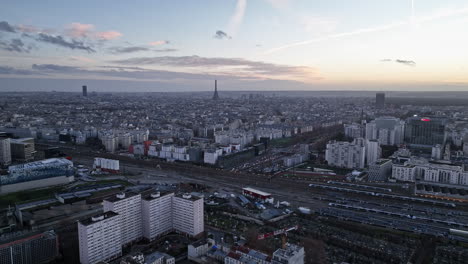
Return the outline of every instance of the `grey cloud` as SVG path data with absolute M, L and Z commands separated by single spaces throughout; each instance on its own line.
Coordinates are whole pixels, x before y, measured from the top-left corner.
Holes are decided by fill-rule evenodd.
M 0 31 L 8 32 L 13 33 L 17 32 L 16 31 L 14 27 L 7 22 L 5 21 L 0 21 Z
M 417 64 L 414 61 L 410 60 L 404 60 L 399 59 L 395 60 L 395 62 L 405 65 L 410 66 L 414 66 Z
M 134 46 L 130 46 L 128 47 L 112 47 L 109 49 L 111 53 L 116 54 L 131 53 L 145 51 L 149 51 L 150 49 L 146 47 Z
M 12 67 L 6 66 L 0 66 L 0 74 L 11 75 L 9 74 L 16 75 L 30 75 L 35 74 L 35 72 L 30 70 L 18 69 Z
M 174 52 L 179 50 L 171 48 L 159 49 L 152 49 L 148 47 L 138 46 L 129 46 L 127 47 L 113 47 L 109 48 L 109 51 L 114 54 L 123 54 L 139 52 L 145 51 L 149 51 L 162 53 L 167 52 Z
M 72 39 L 72 40 L 68 41 L 61 36 L 59 35 L 56 36 L 50 35 L 43 33 L 39 33 L 35 39 L 41 42 L 48 43 L 67 48 L 87 51 L 89 53 L 96 52 L 91 46 L 87 45 L 83 42 Z
M 67 66 L 52 64 L 33 64 L 32 67 L 33 70 L 44 71 L 54 71 L 65 72 L 76 71 L 80 69 L 78 67 L 68 66 Z
M 131 79 L 140 80 L 154 80 L 158 79 L 165 80 L 183 79 L 194 80 L 221 79 L 240 79 L 237 77 L 228 75 L 218 74 L 191 73 L 146 69 L 138 67 L 106 66 L 99 66 L 104 69 L 86 69 L 78 67 L 69 66 L 52 64 L 32 64 L 32 74 L 49 75 L 55 74 L 57 75 L 64 74 L 68 75 L 87 76 L 94 75 L 92 76 L 110 77 Z M 10 70 L 14 70 L 14 68 L 10 68 Z M 250 78 L 242 78 L 246 80 Z
M 12 52 L 25 53 L 29 53 L 32 48 L 32 46 L 31 45 L 27 45 L 20 39 L 17 38 L 15 39 L 10 40 L 10 42 L 6 41 L 0 41 L 0 49 Z
M 390 59 L 382 59 L 381 62 L 395 62 L 403 65 L 410 66 L 415 66 L 416 64 L 415 62 L 411 60 L 407 60 L 397 59 L 396 60 Z
M 216 34 L 212 37 L 219 39 L 231 39 L 231 38 L 226 32 L 219 30 L 218 30 L 214 33 Z
M 155 49 L 151 51 L 163 53 L 166 52 L 175 52 L 179 50 L 177 49 L 171 48 L 168 48 L 164 49 Z
M 120 60 L 110 61 L 113 63 L 128 65 L 157 65 L 164 66 L 187 67 L 194 67 L 198 68 L 202 67 L 211 68 L 217 68 L 224 67 L 231 68 L 235 71 L 256 73 L 265 74 L 288 74 L 301 75 L 314 70 L 311 67 L 282 65 L 257 61 L 252 61 L 240 58 L 211 58 L 195 56 L 162 56 L 160 57 L 138 57 Z

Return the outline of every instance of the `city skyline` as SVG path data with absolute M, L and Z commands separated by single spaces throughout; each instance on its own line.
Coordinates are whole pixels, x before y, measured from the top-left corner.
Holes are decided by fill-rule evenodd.
M 137 3 L 83 2 L 74 4 L 52 1 L 46 4 L 21 1 L 7 1 L 2 7 L 4 13 L 0 22 L 0 78 L 3 84 L 2 91 L 25 91 L 40 90 L 77 91 L 81 85 L 89 85 L 92 91 L 209 91 L 213 89 L 212 81 L 216 79 L 220 81 L 220 90 L 452 90 L 464 90 L 468 82 L 466 68 L 463 63 L 467 58 L 463 48 L 468 44 L 468 36 L 461 34 L 468 21 L 468 6 L 461 1 L 433 1 L 401 0 L 383 4 L 372 1 L 328 1 L 324 3 L 288 0 L 228 1 L 208 1 L 201 3 L 174 1 L 145 1 Z

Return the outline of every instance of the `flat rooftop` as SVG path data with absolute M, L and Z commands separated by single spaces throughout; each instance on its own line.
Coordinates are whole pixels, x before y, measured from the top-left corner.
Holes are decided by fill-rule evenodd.
M 243 188 L 243 190 L 250 192 L 251 192 L 264 196 L 271 196 L 271 194 L 266 192 L 261 191 L 253 188 L 247 187 Z
M 101 213 L 97 214 L 91 217 L 84 220 L 80 221 L 81 224 L 87 226 L 94 223 L 105 220 L 106 219 L 113 217 L 118 215 L 118 214 L 112 211 L 107 211 L 109 212 Z M 100 219 L 98 218 L 102 217 L 102 219 L 98 220 L 92 220 L 95 219 Z

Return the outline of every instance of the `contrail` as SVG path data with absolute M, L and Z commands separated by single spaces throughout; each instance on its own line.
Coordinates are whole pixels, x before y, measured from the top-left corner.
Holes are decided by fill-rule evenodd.
M 227 28 L 228 30 L 228 34 L 233 35 L 235 35 L 238 29 L 241 24 L 242 23 L 246 8 L 247 0 L 238 0 L 237 3 L 235 11 L 231 17 Z
M 418 18 L 414 17 L 411 21 L 405 20 L 385 25 L 374 27 L 359 29 L 354 31 L 348 32 L 329 35 L 319 38 L 297 42 L 289 44 L 279 47 L 270 49 L 263 53 L 263 55 L 267 55 L 273 53 L 286 49 L 294 47 L 306 45 L 333 39 L 358 35 L 366 33 L 370 33 L 384 31 L 403 26 L 412 23 L 416 23 L 416 24 L 429 22 L 443 18 L 466 14 L 468 13 L 468 6 L 460 9 L 450 9 L 439 12 L 430 16 L 426 16 Z

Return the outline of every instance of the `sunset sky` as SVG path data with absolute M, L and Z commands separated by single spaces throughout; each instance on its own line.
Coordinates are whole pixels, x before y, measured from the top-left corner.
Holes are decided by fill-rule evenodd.
M 212 90 L 212 80 L 219 79 L 220 90 L 350 90 L 467 90 L 468 83 L 468 2 L 461 0 L 325 0 L 209 0 L 83 1 L 37 1 L 3 1 L 0 13 L 0 91 L 50 90 L 79 91 L 80 84 L 88 84 L 90 90 L 103 91 L 187 91 Z

